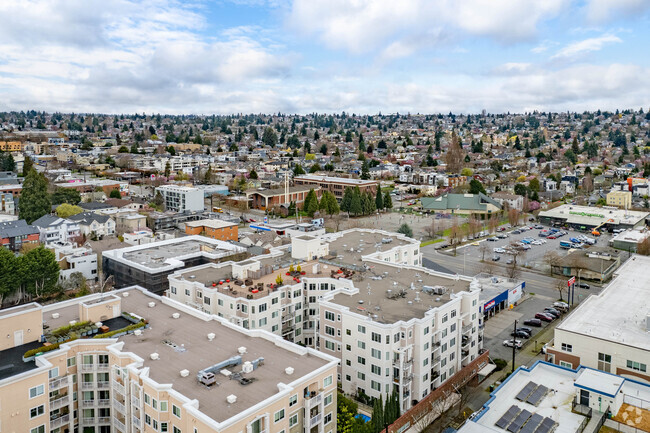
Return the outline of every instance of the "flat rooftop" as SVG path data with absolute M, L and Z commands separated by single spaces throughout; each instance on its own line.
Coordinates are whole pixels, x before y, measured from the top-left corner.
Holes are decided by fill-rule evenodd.
M 517 287 L 523 283 L 522 281 L 512 279 L 502 276 L 486 274 L 487 273 L 480 273 L 475 276 L 471 286 L 480 289 L 481 291 L 479 298 L 482 301 L 492 300 L 491 299 L 507 290 L 511 290 Z
M 207 227 L 211 228 L 216 229 L 234 226 L 238 225 L 237 223 L 216 219 L 201 219 L 203 220 L 185 222 L 185 225 L 191 227 Z
M 345 264 L 351 264 L 358 265 L 362 264 L 362 257 L 379 252 L 384 252 L 399 246 L 407 245 L 413 242 L 419 243 L 415 240 L 407 241 L 393 234 L 381 233 L 366 231 L 355 230 L 344 232 L 344 235 L 340 234 L 327 235 L 322 238 L 329 243 L 329 251 L 331 256 L 335 256 L 333 261 Z
M 469 290 L 470 282 L 450 277 L 448 278 L 431 274 L 424 270 L 402 269 L 388 265 L 373 265 L 372 269 L 364 273 L 362 281 L 358 281 L 358 273 L 352 277 L 355 286 L 360 290 L 355 294 L 344 292 L 336 294 L 330 302 L 347 307 L 353 312 L 370 316 L 374 320 L 380 323 L 394 323 L 401 320 L 407 321 L 413 318 L 423 318 L 426 312 L 433 308 L 441 306 L 450 301 L 451 294 Z M 428 293 L 429 288 L 443 288 L 442 294 Z
M 576 224 L 597 225 L 605 222 L 611 224 L 635 225 L 648 217 L 650 213 L 646 212 L 620 209 L 591 207 L 565 204 L 552 209 L 540 212 L 539 216 L 560 219 L 564 219 L 569 223 Z
M 558 325 L 556 329 L 639 348 L 650 352 L 650 340 L 646 322 L 650 300 L 650 275 L 647 271 L 650 267 L 650 256 L 633 255 L 630 259 L 617 270 L 614 278 L 607 287 L 597 295 L 588 297 L 566 318 Z
M 173 388 L 188 398 L 199 400 L 199 410 L 218 422 L 224 421 L 278 393 L 278 384 L 292 382 L 328 364 L 327 358 L 317 356 L 299 347 L 283 341 L 280 337 L 268 339 L 248 335 L 244 330 L 239 331 L 214 320 L 204 320 L 162 303 L 159 298 L 134 288 L 128 291 L 129 296 L 125 298 L 120 295 L 124 290 L 116 294 L 121 297 L 122 311 L 136 314 L 148 320 L 150 327 L 139 336 L 133 334 L 119 337 L 119 341 L 124 343 L 123 352 L 133 352 L 144 360 L 144 368 L 150 368 L 150 378 L 161 384 L 172 384 Z M 243 374 L 247 379 L 254 379 L 249 385 L 242 385 L 238 380 L 230 380 L 225 376 L 217 374 L 218 386 L 206 387 L 196 380 L 198 372 L 236 355 L 241 346 L 248 350 L 242 357 L 242 362 L 264 358 L 263 364 L 251 373 Z M 232 394 L 237 396 L 236 404 L 228 404 L 225 397 Z M 232 373 L 240 372 L 242 365 L 228 368 Z M 290 376 L 285 373 L 285 367 L 294 367 L 294 373 Z M 180 377 L 180 371 L 186 369 L 190 372 L 189 377 Z M 217 334 L 213 342 L 207 339 L 207 333 Z M 159 353 L 159 360 L 150 360 L 151 353 Z M 172 313 L 180 313 L 180 318 L 173 320 Z M 157 304 L 152 309 L 147 305 L 153 301 Z M 62 308 L 61 314 L 71 312 Z M 193 313 L 205 317 L 210 317 L 198 312 Z M 65 317 L 66 321 L 75 317 Z M 165 302 L 174 303 L 166 298 Z

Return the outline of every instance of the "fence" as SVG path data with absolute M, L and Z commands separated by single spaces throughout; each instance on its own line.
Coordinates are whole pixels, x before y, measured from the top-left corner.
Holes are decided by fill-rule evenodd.
M 650 401 L 645 400 L 633 396 L 625 395 L 623 401 L 625 403 L 629 405 L 637 407 L 641 409 L 650 410 Z
M 430 393 L 388 427 L 387 433 L 402 433 L 410 427 L 415 425 L 431 410 L 431 406 L 436 404 L 438 400 L 449 397 L 449 395 L 459 390 L 477 376 L 480 366 L 485 365 L 489 360 L 489 351 L 485 351 L 465 367 L 460 370 L 453 376 L 439 387 Z
M 612 419 L 604 419 L 604 425 L 622 433 L 647 433 L 646 431 L 621 423 Z

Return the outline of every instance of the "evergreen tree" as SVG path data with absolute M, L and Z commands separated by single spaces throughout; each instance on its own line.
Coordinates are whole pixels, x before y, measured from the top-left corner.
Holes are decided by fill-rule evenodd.
M 411 228 L 408 224 L 404 223 L 398 228 L 397 232 L 409 237 L 413 237 L 413 232 Z
M 204 175 L 203 183 L 206 184 L 211 184 L 212 180 L 212 170 L 210 164 Z
M 340 209 L 345 212 L 350 212 L 350 207 L 352 199 L 352 195 L 353 193 L 351 188 L 347 187 L 344 192 L 344 194 L 343 198 L 341 202 Z
M 384 207 L 383 194 L 382 194 L 380 186 L 378 184 L 377 188 L 375 200 L 375 205 L 377 210 L 382 210 Z
M 295 176 L 307 174 L 303 168 L 300 164 L 296 164 L 293 171 L 294 175 Z
M 249 179 L 257 180 L 259 178 L 257 173 L 253 167 L 249 173 Z
M 320 148 L 320 153 L 324 155 L 327 155 L 327 144 L 325 143 L 323 143 Z
M 384 428 L 384 412 L 383 395 L 380 395 L 380 399 L 375 399 L 373 403 L 373 412 L 371 421 L 373 424 L 373 428 L 375 433 L 381 432 Z
M 362 162 L 361 174 L 360 178 L 364 180 L 366 180 L 370 179 L 369 166 L 367 159 Z
M 278 142 L 278 138 L 276 133 L 274 129 L 270 127 L 267 127 L 264 132 L 263 136 L 262 141 L 265 146 L 268 146 L 273 148 Z
M 312 202 L 315 200 L 316 202 L 316 210 L 318 205 L 318 200 L 316 196 L 314 189 L 310 189 L 305 197 L 304 201 L 303 202 L 303 210 L 308 213 L 308 209 L 311 207 L 313 208 Z
M 40 246 L 19 257 L 24 271 L 22 281 L 26 292 L 33 297 L 37 297 L 50 294 L 56 290 L 60 271 L 60 268 L 53 251 L 42 246 Z
M 312 200 L 310 200 L 308 205 L 304 207 L 304 209 L 310 217 L 313 217 L 316 212 L 318 211 L 319 207 L 319 202 L 317 197 L 314 191 L 310 189 L 310 193 L 314 195 L 313 196 Z
M 389 191 L 385 191 L 383 201 L 384 205 L 384 209 L 389 210 L 393 208 L 393 205 L 391 196 L 389 193 Z
M 45 177 L 34 169 L 31 169 L 24 181 L 19 207 L 19 215 L 20 219 L 25 219 L 29 225 L 38 218 L 51 212 L 51 200 L 47 191 L 48 183 Z
M 165 166 L 164 172 L 164 176 L 167 178 L 169 178 L 171 171 L 171 166 L 169 162 L 170 161 L 168 161 Z
M 22 172 L 23 177 L 27 177 L 28 174 L 33 167 L 33 162 L 31 158 L 29 156 L 25 155 L 23 166 L 23 174 Z
M 350 205 L 349 206 L 349 212 L 355 216 L 357 216 L 363 213 L 363 209 L 361 199 L 361 195 L 358 187 L 354 187 L 356 188 L 352 190 Z

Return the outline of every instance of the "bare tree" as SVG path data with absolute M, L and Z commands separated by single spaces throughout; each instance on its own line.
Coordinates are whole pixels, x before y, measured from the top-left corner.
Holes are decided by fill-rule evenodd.
M 420 411 L 420 417 L 412 423 L 414 430 L 419 433 L 423 431 L 436 420 L 440 418 L 440 432 L 446 425 L 445 419 L 446 421 L 451 414 L 451 410 L 460 397 L 455 393 L 447 392 L 439 398 L 430 402 L 429 405 L 429 410 Z
M 457 217 L 454 215 L 452 218 L 452 222 L 450 228 L 450 232 L 448 238 L 449 244 L 453 246 L 454 257 L 456 255 L 457 249 L 457 245 L 462 239 L 462 232 L 460 226 L 459 226 Z
M 520 274 L 520 271 L 518 267 L 525 258 L 526 252 L 521 246 L 514 242 L 511 242 L 510 249 L 510 253 L 512 260 L 507 269 L 507 276 L 512 279 L 518 278 Z
M 543 259 L 546 264 L 549 265 L 551 277 L 553 274 L 553 268 L 559 265 L 562 259 L 559 254 L 555 251 L 549 251 L 544 254 Z
M 459 138 L 454 131 L 452 134 L 452 138 L 447 150 L 443 158 L 447 166 L 447 171 L 454 173 L 459 173 L 463 167 L 464 160 L 464 156 L 461 144 Z
M 437 222 L 435 218 L 432 218 L 431 223 L 427 226 L 425 227 L 425 231 L 427 235 L 430 239 L 435 239 L 437 231 Z
M 499 220 L 498 222 L 498 217 L 495 215 L 491 215 L 488 220 L 488 229 L 489 233 L 493 234 L 498 226 Z
M 650 237 L 646 237 L 643 241 L 639 242 L 636 249 L 636 252 L 641 255 L 650 255 Z
M 593 178 L 591 174 L 587 173 L 584 177 L 582 183 L 583 190 L 584 190 L 587 195 L 590 194 L 593 190 Z
M 486 242 L 484 241 L 485 242 L 481 242 L 479 247 L 479 251 L 481 255 L 481 260 L 482 262 L 485 261 L 485 256 L 486 254 L 489 250 L 489 248 Z
M 513 227 L 517 225 L 519 220 L 520 214 L 519 210 L 513 208 L 508 211 L 508 220 L 511 226 L 513 226 Z
M 556 289 L 558 290 L 560 301 L 563 301 L 563 293 L 567 292 L 568 289 L 567 280 L 558 278 L 555 285 Z
M 468 221 L 468 234 L 472 236 L 473 237 L 475 237 L 480 231 L 482 225 L 481 223 L 475 215 L 471 215 Z

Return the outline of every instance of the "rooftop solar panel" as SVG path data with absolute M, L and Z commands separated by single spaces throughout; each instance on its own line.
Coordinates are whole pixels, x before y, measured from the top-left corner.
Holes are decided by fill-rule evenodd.
M 520 433 L 534 433 L 535 431 L 542 422 L 544 418 L 540 415 L 536 413 L 531 416 L 531 417 L 525 424 L 522 429 Z
M 522 427 L 526 421 L 530 418 L 532 414 L 527 409 L 523 409 L 514 420 L 506 429 L 512 433 L 517 433 Z
M 516 396 L 516 399 L 523 401 L 527 400 L 526 399 L 537 386 L 536 382 L 529 381 Z
M 513 404 L 499 420 L 495 423 L 498 428 L 504 429 L 508 426 L 520 411 L 519 407 Z
M 544 397 L 548 391 L 547 387 L 543 385 L 539 385 L 533 392 L 526 400 L 526 402 L 536 406 L 539 404 Z
M 548 433 L 552 432 L 556 424 L 555 421 L 548 417 L 544 418 L 541 424 L 535 431 L 535 433 Z

